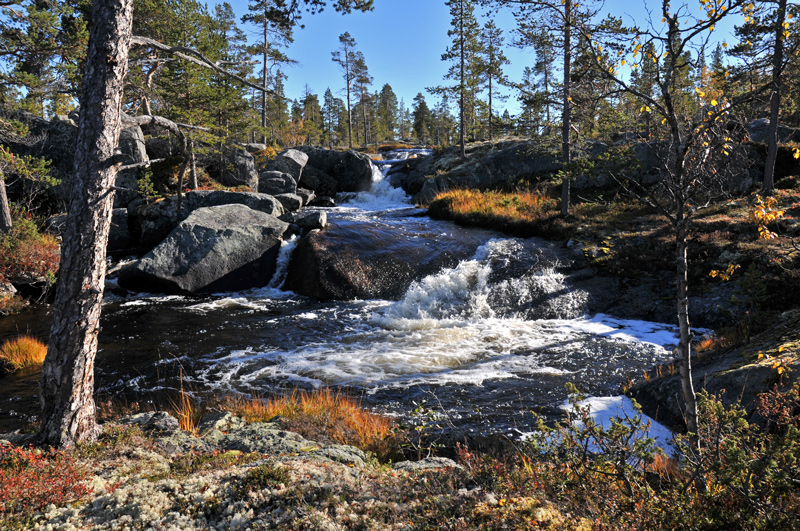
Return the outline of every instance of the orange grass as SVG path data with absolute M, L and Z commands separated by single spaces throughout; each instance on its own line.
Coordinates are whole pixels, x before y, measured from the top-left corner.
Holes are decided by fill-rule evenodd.
M 11 372 L 34 365 L 42 364 L 45 358 L 47 351 L 47 346 L 40 341 L 30 336 L 24 335 L 4 342 L 0 348 L 0 360 L 5 366 L 8 371 Z
M 557 207 L 556 201 L 543 195 L 529 192 L 507 193 L 495 191 L 481 191 L 468 189 L 448 191 L 437 196 L 436 200 L 444 200 L 448 202 L 451 211 L 456 215 L 469 216 L 474 215 L 491 217 L 514 221 L 533 221 L 554 213 Z
M 394 447 L 391 442 L 394 432 L 395 424 L 393 419 L 366 411 L 357 400 L 340 392 L 326 388 L 308 392 L 293 391 L 289 396 L 265 400 L 259 399 L 229 398 L 222 404 L 224 408 L 250 422 L 266 422 L 278 417 L 290 421 L 293 429 L 310 438 L 321 433 L 339 443 L 348 444 L 373 452 L 380 458 L 387 457 Z

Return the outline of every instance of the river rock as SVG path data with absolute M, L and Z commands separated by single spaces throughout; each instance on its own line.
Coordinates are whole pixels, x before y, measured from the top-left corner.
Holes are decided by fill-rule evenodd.
M 297 148 L 308 156 L 308 166 L 313 167 L 323 174 L 332 177 L 338 185 L 334 193 L 343 192 L 357 192 L 366 191 L 371 188 L 373 176 L 373 165 L 371 159 L 367 155 L 353 151 L 340 152 L 307 146 Z M 323 195 L 335 195 L 308 185 L 303 185 Z
M 303 206 L 303 202 L 302 198 L 298 195 L 291 193 L 285 193 L 281 194 L 278 194 L 274 196 L 281 204 L 285 210 L 291 212 L 299 210 Z
M 275 196 L 282 194 L 295 194 L 297 189 L 297 181 L 289 174 L 284 172 L 268 170 L 260 173 L 258 180 L 258 192 Z
M 488 233 L 477 231 L 459 231 L 454 234 L 427 233 L 409 239 L 407 233 L 398 231 L 365 230 L 356 224 L 352 225 L 343 219 L 321 231 L 312 231 L 300 239 L 292 255 L 284 288 L 320 300 L 381 299 L 400 299 L 412 282 L 439 271 L 445 267 L 453 267 L 461 260 L 471 257 L 478 246 L 484 243 Z
M 532 143 L 527 141 L 508 141 L 493 143 L 481 143 L 470 146 L 467 158 L 462 160 L 458 148 L 449 148 L 439 156 L 416 158 L 394 165 L 388 174 L 391 184 L 400 187 L 412 196 L 416 203 L 428 204 L 438 193 L 455 188 L 472 188 L 489 189 L 498 187 L 520 178 L 529 178 L 536 175 L 554 173 L 563 167 L 558 157 L 550 153 L 542 152 Z
M 190 293 L 240 290 L 267 285 L 274 273 L 282 236 L 289 225 L 270 215 L 253 210 L 243 205 L 225 205 L 198 209 L 176 227 L 163 242 L 133 265 L 121 271 L 118 283 L 124 288 L 135 291 L 174 293 Z
M 285 173 L 291 175 L 296 184 L 300 181 L 303 170 L 306 166 L 309 160 L 309 156 L 304 152 L 294 149 L 288 149 L 277 156 L 274 160 L 270 161 L 265 164 L 265 169 Z
M 296 194 L 301 197 L 304 206 L 308 205 L 316 198 L 316 194 L 312 190 L 308 190 L 303 188 L 297 188 Z
M 299 184 L 304 187 L 313 190 L 317 195 L 334 197 L 338 190 L 338 184 L 335 178 L 311 166 L 307 166 L 302 175 Z
M 327 227 L 327 214 L 324 212 L 292 212 L 284 214 L 280 219 L 289 223 L 294 224 L 305 230 L 321 229 Z
M 254 210 L 277 217 L 284 213 L 284 209 L 281 203 L 271 195 L 247 192 L 204 191 L 192 191 L 184 194 L 180 212 L 177 212 L 177 196 L 171 196 L 161 201 L 140 208 L 137 213 L 139 240 L 141 246 L 146 248 L 153 247 L 163 240 L 180 222 L 184 220 L 195 210 L 201 208 L 231 204 L 239 204 L 244 205 Z
M 226 147 L 224 151 L 223 166 L 217 170 L 219 171 L 218 179 L 221 184 L 232 187 L 245 186 L 254 191 L 259 188 L 259 176 L 256 170 L 255 161 L 254 157 L 245 148 L 231 147 Z

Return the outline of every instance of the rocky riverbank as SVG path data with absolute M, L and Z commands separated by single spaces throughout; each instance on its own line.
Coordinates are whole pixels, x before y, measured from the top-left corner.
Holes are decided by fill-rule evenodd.
M 437 457 L 383 464 L 353 446 L 317 443 L 281 428 L 280 421 L 248 424 L 227 412 L 216 412 L 203 417 L 196 435 L 179 430 L 177 420 L 165 413 L 145 413 L 106 424 L 98 442 L 71 451 L 69 460 L 62 460 L 62 475 L 69 476 L 74 470 L 78 479 L 50 504 L 11 511 L 12 502 L 5 498 L 0 521 L 5 529 L 48 530 L 106 529 L 111 530 L 155 529 L 183 530 L 284 529 L 330 530 L 349 529 L 399 530 L 436 528 L 441 519 L 460 520 L 466 530 L 479 527 L 482 522 L 505 521 L 504 513 L 519 515 L 551 528 L 590 529 L 591 525 L 578 519 L 570 522 L 549 502 L 535 498 L 509 500 L 485 486 L 464 467 L 449 459 Z M 25 436 L 5 435 L 16 443 L 24 442 Z M 47 482 L 46 473 L 40 472 L 38 482 Z

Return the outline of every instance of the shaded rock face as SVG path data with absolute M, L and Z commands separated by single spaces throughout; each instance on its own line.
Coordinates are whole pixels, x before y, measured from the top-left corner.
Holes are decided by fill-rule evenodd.
M 281 194 L 295 194 L 297 189 L 297 182 L 290 174 L 283 172 L 269 170 L 260 173 L 258 180 L 258 192 L 275 196 Z
M 372 184 L 373 172 L 373 165 L 371 160 L 367 155 L 353 151 L 340 152 L 307 146 L 297 148 L 308 156 L 308 162 L 300 181 L 302 186 L 313 190 L 320 195 L 333 195 L 339 192 L 360 192 L 369 190 Z M 317 171 L 307 178 L 304 175 L 311 167 Z M 336 183 L 336 190 L 331 194 L 329 189 L 333 181 Z
M 454 188 L 471 187 L 485 189 L 496 187 L 519 178 L 555 172 L 562 168 L 562 164 L 555 155 L 537 152 L 532 143 L 525 141 L 509 141 L 495 144 L 486 143 L 472 146 L 467 158 L 464 162 L 459 158 L 457 150 L 449 149 L 439 156 L 414 159 L 395 165 L 389 173 L 390 182 L 393 186 L 402 188 L 414 198 L 415 202 L 427 204 L 439 193 Z
M 232 187 L 245 186 L 255 191 L 258 187 L 259 183 L 259 178 L 256 169 L 254 156 L 245 149 L 227 147 L 224 152 L 224 156 L 221 167 L 217 168 L 219 174 L 217 178 L 221 184 Z
M 320 300 L 349 300 L 357 298 L 401 299 L 413 281 L 435 273 L 446 267 L 453 267 L 461 260 L 470 257 L 485 240 L 486 234 L 464 232 L 455 236 L 436 234 L 416 237 L 410 242 L 407 235 L 338 220 L 323 231 L 312 231 L 300 240 L 292 255 L 284 288 Z
M 156 203 L 143 207 L 138 214 L 138 227 L 140 246 L 145 247 L 153 247 L 163 240 L 180 222 L 184 220 L 194 211 L 201 208 L 231 204 L 239 204 L 244 205 L 254 210 L 277 217 L 284 213 L 284 209 L 280 202 L 270 195 L 245 192 L 206 191 L 193 191 L 185 194 L 183 198 L 181 212 L 176 212 L 177 196 L 172 196 Z
M 137 164 L 148 160 L 144 136 L 141 128 L 139 126 L 123 129 L 120 134 L 119 145 L 120 152 L 125 156 L 123 165 Z M 118 189 L 115 193 L 114 204 L 114 208 L 124 208 L 138 196 L 138 181 L 139 169 L 131 169 L 118 172 L 115 183 L 115 185 Z
M 178 225 L 163 242 L 137 262 L 120 274 L 119 283 L 124 288 L 136 291 L 172 293 L 193 293 L 240 290 L 267 285 L 274 274 L 282 236 L 289 225 L 270 215 L 253 210 L 243 205 L 225 205 L 198 209 Z
M 761 118 L 754 121 L 747 125 L 747 132 L 753 142 L 760 143 L 767 143 L 769 139 L 769 134 L 770 120 L 767 118 Z M 800 129 L 781 125 L 779 123 L 778 128 L 778 141 L 781 143 L 790 142 L 800 142 Z

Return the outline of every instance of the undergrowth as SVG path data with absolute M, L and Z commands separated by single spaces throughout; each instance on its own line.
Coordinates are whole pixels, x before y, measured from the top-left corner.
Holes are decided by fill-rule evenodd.
M 53 236 L 40 233 L 32 215 L 24 212 L 14 211 L 12 230 L 7 233 L 0 235 L 0 282 L 6 282 L 11 279 L 21 277 L 30 277 L 36 279 L 43 279 L 50 283 L 54 282 L 60 260 L 60 251 L 59 244 Z

